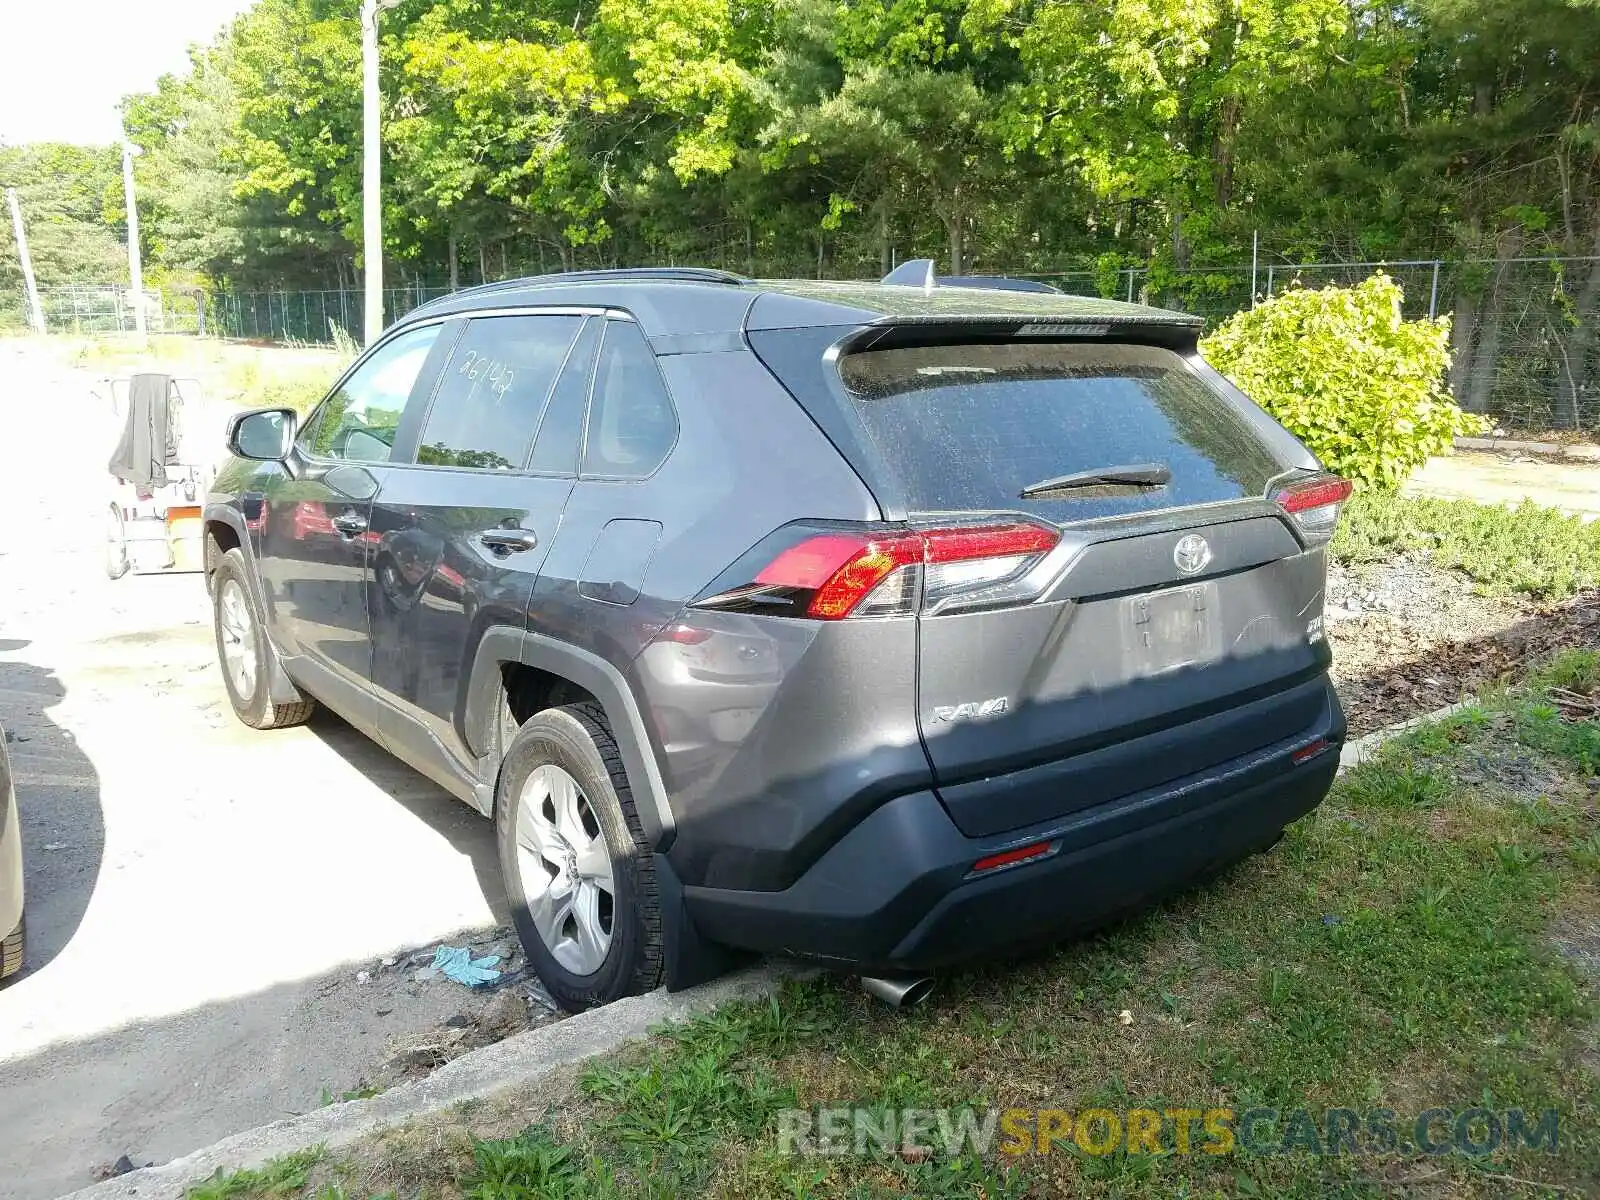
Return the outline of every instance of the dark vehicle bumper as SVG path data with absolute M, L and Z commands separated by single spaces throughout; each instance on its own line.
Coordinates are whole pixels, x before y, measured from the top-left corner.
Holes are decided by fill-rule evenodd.
M 786 890 L 767 892 L 686 886 L 684 902 L 700 936 L 725 945 L 837 962 L 863 970 L 913 972 L 1016 953 L 1094 928 L 1173 892 L 1275 841 L 1286 826 L 1317 806 L 1331 788 L 1345 731 L 1344 717 L 1329 685 L 1327 710 L 1320 725 L 1233 763 L 999 837 L 967 838 L 931 790 L 902 795 L 880 806 L 845 835 Z M 1049 856 L 973 876 L 972 865 L 982 857 L 1046 840 L 1053 844 Z M 1292 760 L 1296 750 L 1324 738 L 1328 748 L 1299 765 Z M 1006 777 L 994 779 L 997 803 L 1003 802 Z

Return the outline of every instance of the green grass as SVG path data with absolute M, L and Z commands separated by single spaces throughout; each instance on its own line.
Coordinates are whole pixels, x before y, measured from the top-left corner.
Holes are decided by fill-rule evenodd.
M 187 1200 L 254 1200 L 258 1198 L 298 1195 L 306 1185 L 310 1172 L 325 1156 L 325 1151 L 319 1146 L 277 1158 L 258 1169 L 227 1172 L 219 1171 L 210 1179 L 186 1192 Z
M 462 1182 L 462 1191 L 467 1200 L 521 1200 L 524 1196 L 552 1200 L 614 1194 L 614 1182 L 602 1162 L 588 1163 L 572 1147 L 559 1145 L 544 1126 L 533 1126 L 511 1139 L 479 1141 L 474 1147 L 473 1167 Z
M 1346 508 L 1333 542 L 1332 553 L 1340 562 L 1357 563 L 1388 560 L 1399 551 L 1425 555 L 1434 565 L 1462 570 L 1486 591 L 1498 594 L 1521 593 L 1539 599 L 1560 600 L 1583 588 L 1600 585 L 1600 522 L 1586 523 L 1553 509 L 1526 503 L 1516 508 L 1368 491 L 1359 493 Z
M 129 336 L 94 339 L 52 339 L 52 345 L 69 363 L 112 378 L 150 369 L 199 380 L 206 397 L 230 401 L 241 407 L 289 407 L 303 413 L 325 394 L 343 367 L 356 356 L 357 348 L 348 341 L 334 348 L 259 346 L 191 336 L 163 335 L 140 340 Z
M 272 407 L 291 408 L 303 416 L 328 392 L 337 374 L 337 370 L 314 370 L 299 374 L 262 379 L 255 381 L 243 380 L 240 384 L 240 407 Z

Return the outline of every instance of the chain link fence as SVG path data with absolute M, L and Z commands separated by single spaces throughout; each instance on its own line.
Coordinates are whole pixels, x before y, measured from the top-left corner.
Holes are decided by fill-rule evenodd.
M 1162 306 L 1202 316 L 1211 327 L 1254 303 L 1293 287 L 1350 286 L 1382 270 L 1403 287 L 1407 318 L 1446 316 L 1452 320 L 1451 394 L 1465 407 L 1518 428 L 1600 431 L 1600 257 L 1487 259 L 1483 260 L 1320 263 L 1273 263 L 1152 271 L 1144 268 L 1034 275 L 1073 294 L 1102 296 Z
M 41 287 L 38 292 L 47 332 L 83 335 L 129 333 L 137 330 L 136 296 L 130 286 L 119 284 L 76 284 Z M 147 331 L 151 333 L 195 334 L 204 332 L 204 295 L 198 289 L 165 293 L 158 289 L 145 289 L 142 296 Z M 12 325 L 18 328 L 26 327 L 26 316 L 19 304 Z
M 1461 404 L 1516 428 L 1600 430 L 1600 257 L 1490 259 L 1486 260 L 1312 263 L 1262 262 L 1176 270 L 1129 267 L 1108 271 L 1069 271 L 1028 275 L 1054 284 L 1066 292 L 1142 302 L 1201 315 L 1210 326 L 1287 288 L 1351 285 L 1382 269 L 1403 285 L 1408 317 L 1449 316 L 1453 322 L 1450 390 Z M 146 294 L 147 325 L 152 332 L 195 333 L 254 341 L 313 344 L 363 340 L 364 293 L 357 289 Z M 126 286 L 79 286 L 40 289 L 48 328 L 57 333 L 109 333 L 133 329 L 132 301 Z M 448 288 L 416 284 L 385 290 L 385 314 L 390 321 L 448 292 Z
M 231 338 L 286 343 L 329 344 L 346 337 L 358 344 L 363 340 L 365 296 L 361 289 L 233 292 L 218 293 L 211 298 L 209 324 L 215 335 Z M 428 301 L 449 294 L 449 288 L 416 285 L 384 290 L 386 324 Z

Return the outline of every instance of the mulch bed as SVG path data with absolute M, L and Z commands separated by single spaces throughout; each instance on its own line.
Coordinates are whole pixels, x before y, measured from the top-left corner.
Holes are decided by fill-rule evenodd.
M 1515 679 L 1559 652 L 1573 648 L 1600 649 L 1600 590 L 1591 589 L 1558 604 L 1543 605 L 1476 595 L 1461 575 L 1402 558 L 1391 562 L 1330 570 L 1326 627 L 1334 655 L 1333 677 L 1354 737 L 1455 702 L 1494 682 Z

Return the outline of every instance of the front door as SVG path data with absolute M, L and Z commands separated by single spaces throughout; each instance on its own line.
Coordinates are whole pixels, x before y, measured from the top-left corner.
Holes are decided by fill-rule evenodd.
M 406 403 L 425 375 L 424 366 L 441 330 L 439 324 L 410 329 L 381 344 L 346 376 L 307 422 L 289 459 L 265 485 L 257 553 L 270 626 L 279 649 L 287 656 L 305 656 L 354 681 L 370 679 L 371 655 L 365 593 L 366 565 L 372 502 L 383 481 Z
M 571 487 L 591 365 L 602 320 L 570 314 L 481 317 L 470 321 L 442 368 L 434 396 L 425 400 L 413 463 L 389 468 L 371 514 L 370 590 L 375 684 L 426 725 L 447 751 L 469 767 L 474 761 L 461 721 L 474 654 L 483 630 L 498 624 L 523 628 L 534 583 L 555 536 Z

